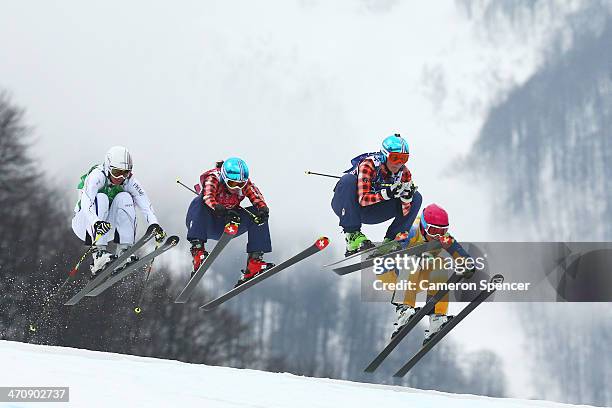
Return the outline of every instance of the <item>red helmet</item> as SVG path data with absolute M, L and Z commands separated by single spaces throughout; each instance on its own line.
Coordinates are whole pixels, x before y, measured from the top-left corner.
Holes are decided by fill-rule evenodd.
M 431 204 L 423 209 L 421 219 L 421 227 L 423 232 L 433 237 L 439 237 L 445 235 L 449 227 L 449 221 L 447 212 L 442 208 L 435 204 Z

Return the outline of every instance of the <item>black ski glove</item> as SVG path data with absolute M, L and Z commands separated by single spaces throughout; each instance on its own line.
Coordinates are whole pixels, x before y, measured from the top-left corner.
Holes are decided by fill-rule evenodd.
M 409 186 L 407 186 L 404 190 L 400 192 L 399 197 L 402 201 L 403 202 L 411 202 L 415 192 L 417 188 L 414 184 L 414 183 L 410 182 Z
M 157 225 L 156 223 L 151 225 L 155 228 L 155 238 L 156 242 L 160 243 L 166 236 L 166 234 L 162 227 L 158 224 Z
M 213 212 L 215 216 L 221 218 L 226 216 L 227 212 L 227 208 L 224 206 L 220 204 L 215 204 L 213 208 Z
M 112 227 L 111 223 L 106 221 L 96 221 L 93 226 L 96 235 L 103 235 L 110 231 Z
M 230 209 L 226 211 L 225 219 L 226 223 L 232 223 L 239 224 L 240 222 L 240 216 L 238 212 L 234 209 Z
M 401 184 L 397 183 L 396 183 L 381 190 L 381 194 L 384 200 L 388 200 L 396 198 L 398 198 L 399 193 L 402 186 Z
M 403 183 L 396 183 L 381 190 L 381 196 L 386 200 L 401 198 L 403 202 L 411 202 L 414 192 L 416 188 L 412 182 L 405 182 Z
M 261 225 L 268 221 L 269 217 L 269 207 L 265 206 L 258 209 L 258 212 L 254 220 L 254 221 L 257 225 Z

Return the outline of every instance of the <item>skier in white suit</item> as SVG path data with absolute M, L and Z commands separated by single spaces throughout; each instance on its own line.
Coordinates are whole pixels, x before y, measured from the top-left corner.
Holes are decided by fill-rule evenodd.
M 79 200 L 75 207 L 75 214 L 72 220 L 72 228 L 76 235 L 88 245 L 92 244 L 96 236 L 101 236 L 96 242 L 92 252 L 93 262 L 90 268 L 93 277 L 131 246 L 134 244 L 137 224 L 135 206 L 140 209 L 149 225 L 155 225 L 157 229 L 156 238 L 160 242 L 166 234 L 159 225 L 154 210 L 148 197 L 141 185 L 132 175 L 133 160 L 126 147 L 116 146 L 110 148 L 105 157 L 104 163 L 93 166 L 82 176 L 79 186 Z M 115 255 L 110 253 L 107 246 L 110 241 L 117 243 Z M 138 260 L 133 254 L 125 264 Z

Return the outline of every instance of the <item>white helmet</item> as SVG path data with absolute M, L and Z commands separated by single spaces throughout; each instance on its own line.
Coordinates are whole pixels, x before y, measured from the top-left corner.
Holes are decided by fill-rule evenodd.
M 120 146 L 112 146 L 106 154 L 104 163 L 103 167 L 106 174 L 110 176 L 111 172 L 113 169 L 117 170 L 119 174 L 123 174 L 124 178 L 128 178 L 131 173 L 133 165 L 132 158 L 129 152 L 126 147 Z

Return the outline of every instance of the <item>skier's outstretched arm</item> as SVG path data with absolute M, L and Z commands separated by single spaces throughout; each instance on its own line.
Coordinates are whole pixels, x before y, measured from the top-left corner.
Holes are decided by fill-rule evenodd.
M 133 177 L 126 184 L 125 188 L 132 196 L 136 205 L 142 212 L 146 220 L 149 225 L 154 224 L 158 224 L 158 220 L 150 200 L 148 196 L 138 180 Z

